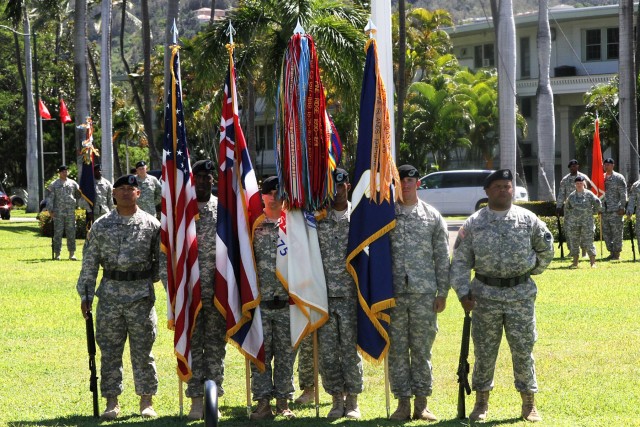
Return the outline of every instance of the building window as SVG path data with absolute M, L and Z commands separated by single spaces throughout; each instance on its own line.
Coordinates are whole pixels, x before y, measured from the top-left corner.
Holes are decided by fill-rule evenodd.
M 606 28 L 607 36 L 607 60 L 615 60 L 619 58 L 619 28 Z
M 590 30 L 586 30 L 585 35 L 585 61 L 597 61 L 601 60 L 601 29 L 592 29 Z
M 494 53 L 494 44 L 485 44 L 483 45 L 479 45 L 474 47 L 474 68 L 484 68 L 491 67 L 495 66 Z
M 520 58 L 521 78 L 529 78 L 531 75 L 531 60 L 530 41 L 530 37 L 520 37 Z

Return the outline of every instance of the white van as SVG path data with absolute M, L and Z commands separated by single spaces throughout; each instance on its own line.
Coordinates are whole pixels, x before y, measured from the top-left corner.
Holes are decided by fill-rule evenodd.
M 478 210 L 480 204 L 488 201 L 483 186 L 485 178 L 494 170 L 456 170 L 450 171 L 434 172 L 421 178 L 421 184 L 418 190 L 418 197 L 437 209 L 440 213 L 445 215 L 460 214 L 469 215 Z M 516 201 L 528 201 L 528 193 L 517 177 L 517 184 L 514 194 Z

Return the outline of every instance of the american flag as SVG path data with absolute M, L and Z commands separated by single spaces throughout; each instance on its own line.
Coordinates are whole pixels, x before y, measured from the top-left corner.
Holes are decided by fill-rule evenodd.
M 201 289 L 195 221 L 198 215 L 198 209 L 187 145 L 182 98 L 178 46 L 172 46 L 171 67 L 171 85 L 169 89 L 165 109 L 165 130 L 163 152 L 161 238 L 162 250 L 167 256 L 167 281 L 168 307 L 167 314 L 169 328 L 174 329 L 174 352 L 178 361 L 177 371 L 180 378 L 185 381 L 192 377 L 191 364 L 192 360 L 190 340 L 195 323 L 195 319 L 201 307 Z
M 236 83 L 232 49 L 229 51 L 229 70 L 225 84 L 222 110 L 219 161 L 219 175 L 216 256 L 215 305 L 226 319 L 227 327 L 227 340 L 235 346 L 262 371 L 264 367 L 265 358 L 259 294 L 255 264 L 252 248 L 252 231 L 256 220 L 262 213 L 262 206 L 256 178 L 239 120 L 237 104 Z

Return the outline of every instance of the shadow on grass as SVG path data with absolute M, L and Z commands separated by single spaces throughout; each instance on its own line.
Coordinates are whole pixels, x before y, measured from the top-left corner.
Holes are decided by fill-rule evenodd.
M 40 235 L 40 231 L 38 227 L 37 223 L 20 223 L 20 225 L 16 225 L 14 223 L 6 227 L 2 227 L 2 230 L 14 233 L 20 233 L 22 234 L 27 233 L 31 233 L 38 238 Z
M 115 422 L 109 422 L 90 416 L 72 416 L 47 419 L 36 421 L 24 421 L 16 420 L 7 422 L 7 426 L 11 427 L 42 426 L 105 426 L 115 424 L 124 423 L 128 426 L 149 426 L 151 422 L 155 426 L 184 426 L 187 418 L 175 416 L 159 417 L 152 420 L 144 419 L 141 416 L 134 414 L 119 416 Z

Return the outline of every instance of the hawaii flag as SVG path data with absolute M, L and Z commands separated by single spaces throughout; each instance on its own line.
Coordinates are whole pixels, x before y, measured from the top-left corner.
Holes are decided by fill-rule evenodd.
M 595 195 L 601 198 L 604 196 L 604 175 L 603 162 L 599 132 L 599 120 L 596 116 L 592 152 L 592 157 L 591 180 L 593 184 L 591 188 Z
M 347 269 L 353 277 L 357 287 L 358 299 L 358 348 L 368 360 L 379 362 L 385 357 L 389 346 L 388 328 L 390 321 L 389 309 L 394 305 L 390 239 L 389 233 L 395 226 L 394 194 L 393 185 L 399 181 L 398 173 L 391 155 L 391 126 L 387 108 L 385 88 L 377 66 L 376 40 L 370 39 L 367 45 L 367 54 L 360 103 L 359 132 L 357 146 L 349 234 L 347 257 Z
M 225 84 L 222 111 L 219 159 L 217 231 L 216 240 L 216 271 L 214 303 L 226 320 L 227 340 L 235 346 L 258 367 L 259 371 L 264 371 L 265 355 L 263 333 L 259 303 L 260 299 L 255 263 L 252 247 L 252 233 L 255 222 L 262 213 L 262 203 L 255 174 L 251 162 L 242 129 L 239 122 L 236 89 L 236 82 L 232 48 L 229 50 L 229 70 Z
M 291 342 L 294 347 L 298 346 L 304 337 L 324 324 L 328 318 L 328 300 L 324 273 L 317 233 L 317 223 L 315 218 L 310 212 L 299 210 L 282 210 L 279 226 L 279 239 L 276 260 L 276 275 L 289 293 L 290 303 Z
M 167 315 L 169 328 L 174 330 L 174 352 L 177 358 L 177 374 L 184 381 L 188 381 L 192 375 L 191 337 L 195 324 L 195 319 L 201 307 L 201 289 L 195 221 L 199 213 L 191 170 L 185 128 L 180 75 L 179 46 L 173 44 L 171 58 L 171 85 L 169 89 L 165 109 L 165 130 L 163 150 L 162 185 L 161 247 L 167 258 Z

